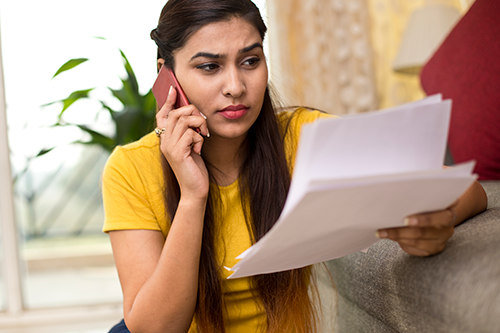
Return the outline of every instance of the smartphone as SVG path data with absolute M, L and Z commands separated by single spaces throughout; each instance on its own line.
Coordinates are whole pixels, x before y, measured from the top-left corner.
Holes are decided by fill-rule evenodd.
M 177 97 L 175 107 L 176 109 L 190 104 L 186 96 L 176 78 L 171 68 L 162 65 L 159 72 L 156 80 L 152 88 L 153 93 L 155 97 L 159 108 L 163 107 L 166 101 L 170 87 L 172 86 L 176 89 L 177 93 Z

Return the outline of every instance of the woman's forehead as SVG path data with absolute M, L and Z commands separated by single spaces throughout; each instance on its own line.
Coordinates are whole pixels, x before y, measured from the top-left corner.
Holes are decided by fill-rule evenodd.
M 190 58 L 195 54 L 201 52 L 205 52 L 213 54 L 228 54 L 240 51 L 256 43 L 262 43 L 261 37 L 256 27 L 247 21 L 241 18 L 234 18 L 230 20 L 212 23 L 206 25 L 199 29 L 189 37 L 186 43 L 177 53 Z

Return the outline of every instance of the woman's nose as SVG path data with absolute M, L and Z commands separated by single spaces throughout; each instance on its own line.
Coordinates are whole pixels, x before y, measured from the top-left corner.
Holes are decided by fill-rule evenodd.
M 223 92 L 224 96 L 230 97 L 237 98 L 241 97 L 246 91 L 246 87 L 242 75 L 239 70 L 235 68 L 232 68 L 227 70 L 226 76 L 224 79 Z

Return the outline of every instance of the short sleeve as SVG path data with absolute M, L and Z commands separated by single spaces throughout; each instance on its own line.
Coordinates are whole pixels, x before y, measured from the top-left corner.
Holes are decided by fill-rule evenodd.
M 295 162 L 296 153 L 298 148 L 302 126 L 306 124 L 311 123 L 321 118 L 337 118 L 336 116 L 315 110 L 314 111 L 304 108 L 299 108 L 292 112 L 283 112 L 278 115 L 278 119 L 284 131 L 284 145 L 288 163 L 291 171 L 293 170 L 293 166 Z
M 103 231 L 106 232 L 114 230 L 138 229 L 155 230 L 161 231 L 161 229 L 151 201 L 148 181 L 140 174 L 137 166 L 129 155 L 129 151 L 122 147 L 117 147 L 110 156 L 105 166 L 102 177 L 102 188 L 105 217 Z

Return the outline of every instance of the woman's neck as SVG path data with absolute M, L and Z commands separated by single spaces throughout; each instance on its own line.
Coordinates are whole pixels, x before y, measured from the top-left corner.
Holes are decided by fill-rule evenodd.
M 202 150 L 202 156 L 209 164 L 210 172 L 215 178 L 218 185 L 225 186 L 232 184 L 238 177 L 240 168 L 244 156 L 243 147 L 243 143 L 246 137 L 230 139 L 213 136 L 205 139 Z

